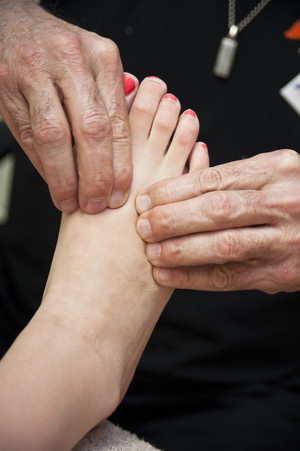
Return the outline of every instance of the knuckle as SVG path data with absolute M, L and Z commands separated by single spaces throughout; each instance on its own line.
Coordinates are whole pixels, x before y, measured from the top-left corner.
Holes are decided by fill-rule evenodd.
M 163 253 L 168 255 L 168 259 L 171 263 L 172 262 L 180 261 L 181 257 L 183 254 L 183 246 L 181 240 L 173 239 L 175 240 L 169 241 L 171 242 L 166 242 L 163 251 Z
M 99 112 L 95 112 L 83 116 L 81 122 L 79 132 L 81 136 L 83 135 L 88 138 L 95 140 L 100 140 L 105 137 L 112 137 L 112 127 L 109 117 Z M 76 140 L 76 135 L 74 132 L 74 134 Z
M 100 172 L 95 170 L 93 171 L 90 170 L 87 174 L 84 180 L 85 188 L 86 186 L 87 191 L 91 193 L 108 193 L 110 190 L 112 186 L 112 173 L 108 171 L 106 172 L 102 171 Z
M 190 268 L 189 267 L 185 268 L 182 268 L 183 273 L 180 278 L 179 282 L 181 282 L 184 288 L 187 289 L 192 289 L 196 287 L 198 283 L 198 275 L 197 270 L 196 272 L 194 268 Z
M 51 39 L 51 45 L 54 50 L 59 52 L 61 58 L 67 59 L 69 61 L 73 61 L 78 62 L 78 58 L 82 59 L 82 49 L 80 35 L 74 31 L 68 30 L 60 30 L 52 34 Z
M 200 194 L 205 192 L 221 190 L 223 185 L 224 185 L 223 180 L 223 174 L 221 169 L 213 168 L 209 168 L 209 169 L 197 172 L 197 177 L 195 181 L 196 182 L 198 187 L 198 191 Z
M 114 174 L 115 184 L 119 187 L 127 187 L 129 184 L 132 178 L 132 169 L 131 165 L 127 165 L 129 166 L 123 166 L 122 168 L 118 168 L 114 169 Z
M 33 140 L 33 136 L 32 129 L 30 124 L 25 124 L 27 125 L 19 125 L 18 130 L 18 135 L 20 140 L 20 144 L 23 149 L 26 149 L 27 147 L 32 145 Z
M 151 211 L 149 213 L 151 217 L 151 224 L 153 229 L 153 233 L 157 235 L 157 237 L 167 237 L 171 234 L 174 227 L 174 218 L 170 215 L 168 213 L 165 209 L 164 207 L 156 207 Z
M 108 61 L 108 62 L 113 63 L 120 59 L 119 51 L 118 47 L 115 42 L 108 38 L 102 38 L 101 41 L 102 41 L 101 48 L 101 53 L 102 57 Z
M 53 191 L 54 196 L 56 200 L 60 202 L 64 200 L 67 200 L 74 197 L 77 197 L 77 183 L 73 180 L 63 177 L 65 178 L 61 178 L 52 180 L 48 180 L 48 181 L 51 191 Z
M 226 291 L 226 290 L 230 289 L 231 286 L 234 286 L 233 274 L 231 273 L 225 265 L 220 266 L 218 265 L 213 265 L 210 270 L 209 276 L 210 284 L 217 290 L 222 290 Z
M 50 145 L 56 147 L 60 146 L 68 140 L 69 135 L 62 123 L 55 121 L 41 120 L 33 127 L 32 132 L 34 140 L 37 145 L 44 146 Z
M 275 292 L 282 291 L 294 291 L 295 289 L 299 289 L 300 283 L 299 268 L 295 261 L 289 261 L 272 268 L 272 277 L 277 287 L 279 282 L 280 289 Z
M 217 191 L 210 196 L 209 209 L 211 218 L 215 223 L 217 225 L 222 224 L 229 219 L 232 215 L 233 207 L 229 193 L 225 191 Z
M 129 126 L 126 119 L 124 114 L 120 113 L 113 113 L 110 117 L 113 133 L 113 140 L 118 142 L 121 141 L 125 144 L 123 145 L 129 148 L 130 144 L 130 133 Z
M 299 168 L 300 166 L 300 158 L 299 154 L 295 151 L 290 149 L 282 149 L 275 151 L 276 161 L 277 165 L 282 168 L 288 169 Z
M 240 255 L 241 248 L 241 244 L 237 236 L 234 232 L 230 231 L 225 231 L 222 235 L 221 241 L 217 233 L 216 238 L 216 252 L 217 256 L 220 260 L 220 263 L 230 262 L 236 260 Z

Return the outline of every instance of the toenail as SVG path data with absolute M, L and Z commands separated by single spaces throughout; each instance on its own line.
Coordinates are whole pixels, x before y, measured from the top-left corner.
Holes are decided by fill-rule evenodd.
M 125 198 L 124 193 L 119 191 L 113 191 L 111 194 L 109 201 L 109 207 L 112 208 L 116 208 L 121 206 L 122 205 L 123 205 Z
M 127 95 L 131 93 L 135 88 L 135 81 L 127 74 L 123 74 L 123 83 L 124 91 L 125 95 Z
M 146 249 L 146 254 L 147 256 L 151 261 L 156 260 L 160 257 L 161 253 L 161 247 L 160 245 L 155 243 L 156 244 L 147 244 Z
M 189 109 L 184 112 L 185 115 L 189 115 L 193 117 L 196 117 L 196 114 L 193 110 Z
M 164 83 L 162 79 L 161 81 L 161 78 L 154 76 L 149 76 L 146 78 L 156 82 L 163 83 Z
M 107 202 L 105 199 L 101 198 L 96 198 L 88 201 L 88 202 L 85 209 L 86 212 L 92 214 L 97 213 L 102 211 L 106 208 L 107 204 Z
M 146 239 L 150 237 L 152 233 L 151 227 L 149 221 L 146 219 L 138 219 L 137 226 L 137 230 L 142 239 Z
M 207 145 L 203 142 L 200 143 L 201 145 L 202 150 L 208 150 L 208 149 Z
M 172 94 L 166 94 L 164 97 L 165 99 L 170 100 L 177 102 L 178 98 L 177 100 L 177 97 Z
M 149 210 L 151 207 L 151 200 L 149 195 L 139 195 L 136 200 L 136 208 L 139 213 L 142 213 Z

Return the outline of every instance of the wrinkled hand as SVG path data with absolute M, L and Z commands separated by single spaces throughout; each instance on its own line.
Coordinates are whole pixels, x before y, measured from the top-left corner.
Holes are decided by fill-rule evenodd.
M 110 207 L 119 206 L 125 202 L 130 187 L 132 172 L 130 149 L 130 135 L 123 86 L 123 70 L 117 47 L 112 41 L 67 23 L 51 15 L 29 0 L 0 0 L 0 113 L 15 137 L 34 165 L 47 182 L 55 205 L 63 211 L 73 211 L 80 207 L 91 214 L 104 209 L 110 198 Z
M 281 150 L 199 171 L 153 185 L 137 198 L 137 210 L 144 213 L 138 218 L 137 229 L 143 239 L 147 241 L 146 251 L 149 259 L 154 266 L 154 279 L 161 285 L 183 288 L 215 291 L 257 289 L 269 293 L 275 293 L 281 291 L 292 292 L 300 289 L 300 158 L 297 152 L 289 150 Z

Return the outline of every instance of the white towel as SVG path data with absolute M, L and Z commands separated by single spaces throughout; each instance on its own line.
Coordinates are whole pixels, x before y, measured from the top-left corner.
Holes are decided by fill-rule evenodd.
M 136 435 L 124 430 L 108 421 L 103 421 L 89 432 L 73 449 L 73 451 L 160 451 L 148 443 L 140 439 Z

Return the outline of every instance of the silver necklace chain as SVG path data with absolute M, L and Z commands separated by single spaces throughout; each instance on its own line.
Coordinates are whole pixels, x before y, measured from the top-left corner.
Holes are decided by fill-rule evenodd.
M 237 32 L 239 33 L 245 29 L 259 14 L 267 5 L 271 0 L 262 0 L 242 19 L 237 25 L 236 22 L 236 1 L 234 0 L 229 0 L 228 17 L 228 29 L 230 30 L 232 26 L 236 26 L 237 28 Z

